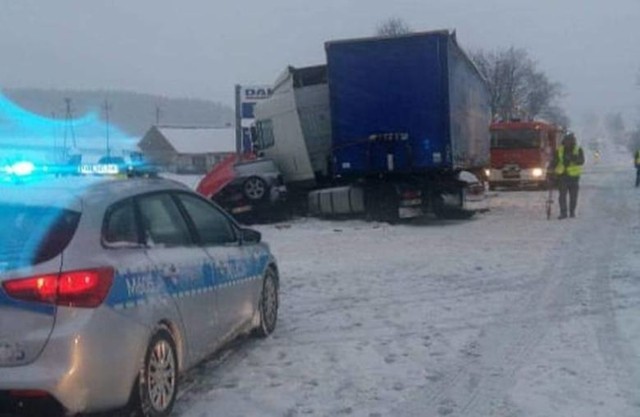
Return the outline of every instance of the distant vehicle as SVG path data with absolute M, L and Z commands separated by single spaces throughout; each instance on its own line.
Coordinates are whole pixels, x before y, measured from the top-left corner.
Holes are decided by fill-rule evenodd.
M 489 177 L 489 186 L 491 190 L 500 187 L 507 187 L 520 188 L 533 187 L 542 188 L 546 187 L 547 168 L 552 158 L 562 132 L 557 126 L 548 123 L 537 121 L 510 121 L 493 123 L 490 127 L 491 137 L 491 167 Z
M 213 203 L 173 181 L 161 179 L 113 179 L 68 177 L 0 183 L 0 250 L 0 414 L 12 410 L 32 416 L 37 405 L 45 409 L 48 417 L 58 412 L 70 415 L 105 411 L 127 405 L 141 417 L 169 416 L 178 391 L 179 375 L 238 334 L 253 331 L 264 337 L 273 331 L 277 321 L 279 277 L 276 262 L 258 232 L 243 228 Z M 31 167 L 19 165 L 12 169 L 10 175 L 25 175 Z
M 416 217 L 432 212 L 441 217 L 470 217 L 478 210 L 487 208 L 482 184 L 476 179 L 470 184 L 471 173 L 460 174 L 466 171 L 480 171 L 489 165 L 490 95 L 485 81 L 473 63 L 458 45 L 454 33 L 438 31 L 388 38 L 369 38 L 327 42 L 325 46 L 328 65 L 296 69 L 289 66 L 274 84 L 272 96 L 256 104 L 255 115 L 256 151 L 273 160 L 282 171 L 285 182 L 293 195 L 307 193 L 306 205 L 311 213 L 325 216 L 356 215 L 387 221 Z
M 278 168 L 271 159 L 247 157 L 241 158 L 235 155 L 231 155 L 211 169 L 199 183 L 196 190 L 201 194 L 217 203 L 239 219 L 244 221 L 259 220 L 278 213 L 287 199 L 287 188 L 284 184 L 282 176 Z

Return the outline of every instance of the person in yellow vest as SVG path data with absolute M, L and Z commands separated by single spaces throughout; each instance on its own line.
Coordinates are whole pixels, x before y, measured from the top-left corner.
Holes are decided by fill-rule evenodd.
M 560 214 L 559 219 L 566 219 L 568 213 L 571 218 L 575 217 L 579 187 L 579 180 L 582 173 L 582 167 L 585 161 L 583 150 L 576 143 L 576 136 L 572 133 L 567 133 L 562 140 L 562 144 L 556 151 L 553 159 L 549 168 L 555 179 L 559 192 L 559 198 Z M 569 211 L 567 211 L 567 195 L 569 198 Z
M 634 155 L 634 162 L 636 170 L 636 181 L 635 186 L 636 188 L 640 186 L 640 150 L 636 150 L 635 154 Z

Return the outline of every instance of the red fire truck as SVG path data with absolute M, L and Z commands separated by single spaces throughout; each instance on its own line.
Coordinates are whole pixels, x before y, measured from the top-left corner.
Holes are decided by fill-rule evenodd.
M 500 187 L 515 187 L 519 188 L 532 187 L 544 188 L 546 184 L 547 167 L 552 159 L 554 151 L 560 140 L 561 129 L 554 125 L 538 121 L 510 121 L 492 123 L 490 127 L 491 137 L 491 165 L 489 177 L 489 186 L 491 190 Z

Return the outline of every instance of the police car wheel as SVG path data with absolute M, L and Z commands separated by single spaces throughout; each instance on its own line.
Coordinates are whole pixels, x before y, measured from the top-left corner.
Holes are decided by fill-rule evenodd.
M 138 378 L 134 408 L 138 417 L 165 417 L 170 415 L 174 405 L 178 389 L 178 364 L 175 344 L 171 335 L 168 330 L 161 328 L 152 337 L 146 353 L 144 363 Z
M 259 306 L 260 322 L 256 330 L 256 335 L 259 337 L 266 337 L 272 333 L 275 329 L 277 321 L 277 316 L 279 304 L 277 276 L 275 271 L 269 268 L 265 275 L 262 292 L 260 298 Z

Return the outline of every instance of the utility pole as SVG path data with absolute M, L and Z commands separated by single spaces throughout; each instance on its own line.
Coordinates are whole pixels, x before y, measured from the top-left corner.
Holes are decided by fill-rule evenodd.
M 56 153 L 58 150 L 58 130 L 56 124 L 57 120 L 57 116 L 55 111 L 51 111 L 51 118 L 54 123 L 52 123 L 52 131 L 53 147 Z
M 161 115 L 161 109 L 159 105 L 157 105 L 155 111 L 155 116 L 156 126 L 158 126 L 160 125 Z
M 106 98 L 104 104 L 103 108 L 105 113 L 106 125 L 106 154 L 107 158 L 110 158 L 110 152 L 111 154 L 110 147 L 110 114 L 111 106 Z
M 73 125 L 73 115 L 72 111 L 71 98 L 64 98 L 66 108 L 65 117 L 65 121 L 63 141 L 63 158 L 66 162 L 69 156 L 68 143 L 68 138 L 71 138 L 74 150 L 77 148 L 76 140 Z

